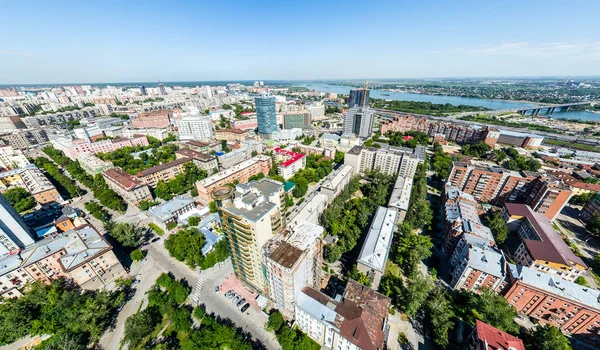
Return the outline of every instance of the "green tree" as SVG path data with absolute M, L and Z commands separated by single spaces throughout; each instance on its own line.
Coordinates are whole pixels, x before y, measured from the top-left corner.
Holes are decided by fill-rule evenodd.
M 198 226 L 201 221 L 201 218 L 198 216 L 192 216 L 188 218 L 188 225 L 193 226 Z
M 145 309 L 129 317 L 125 322 L 123 341 L 123 343 L 128 344 L 132 348 L 136 347 L 150 334 L 151 334 L 161 321 L 162 319 L 159 309 L 154 306 L 150 306 Z
M 428 319 L 432 327 L 434 335 L 434 342 L 441 348 L 445 348 L 449 343 L 448 334 L 455 324 L 452 320 L 453 316 L 453 312 L 451 300 L 448 294 L 438 287 L 435 287 L 432 291 L 426 305 L 426 308 Z
M 22 213 L 27 211 L 32 208 L 36 206 L 36 202 L 30 193 L 25 189 L 21 187 L 14 187 L 9 189 L 5 192 L 3 194 L 11 205 L 14 207 L 17 212 Z
M 523 339 L 527 349 L 538 350 L 571 350 L 572 348 L 568 338 L 562 334 L 560 330 L 551 324 L 546 324 L 544 325 L 538 325 L 533 329 L 526 332 Z
M 344 160 L 345 154 L 344 152 L 338 151 L 337 151 L 335 156 L 334 158 L 334 162 L 337 163 L 338 163 Z
M 480 294 L 469 292 L 462 292 L 458 293 L 454 305 L 465 305 L 466 314 L 464 316 L 468 322 L 474 324 L 476 318 L 506 332 L 517 334 L 519 330 L 519 326 L 514 322 L 514 318 L 517 317 L 517 312 L 508 302 L 505 298 L 485 288 Z
M 278 332 L 284 324 L 284 322 L 282 314 L 278 311 L 272 311 L 270 315 L 269 316 L 268 321 L 266 325 L 266 328 L 275 332 Z
M 399 228 L 399 230 L 396 234 L 397 249 L 397 253 L 395 256 L 396 263 L 402 267 L 406 274 L 410 275 L 417 271 L 418 267 L 422 260 L 426 259 L 432 255 L 431 249 L 433 245 L 429 236 L 419 235 L 413 232 L 407 223 L 402 223 Z
M 130 253 L 130 256 L 133 261 L 140 261 L 144 258 L 144 254 L 142 250 L 138 249 L 136 249 Z
M 210 201 L 208 205 L 209 209 L 210 212 L 212 213 L 216 213 L 217 211 L 217 207 L 215 202 L 214 201 Z
M 129 223 L 122 223 L 114 224 L 112 223 L 106 226 L 110 236 L 126 247 L 136 247 L 140 244 L 141 238 L 144 233 L 144 229 L 133 224 Z
M 402 291 L 401 302 L 401 307 L 406 314 L 412 318 L 414 318 L 421 309 L 428 297 L 430 291 L 432 287 L 432 283 L 428 276 L 423 276 L 420 272 L 416 272 L 411 278 L 409 278 Z
M 188 266 L 193 267 L 201 265 L 204 259 L 201 250 L 204 244 L 205 240 L 204 236 L 195 228 L 188 228 L 186 229 L 180 229 L 177 233 L 169 235 L 164 244 L 165 248 L 169 251 L 170 255 L 180 261 L 185 262 Z
M 591 235 L 596 236 L 600 236 L 600 215 L 596 214 L 587 222 L 586 227 L 586 228 Z
M 485 218 L 484 222 L 486 226 L 488 226 L 492 232 L 495 240 L 498 245 L 502 246 L 504 242 L 508 236 L 509 231 L 504 221 L 504 219 L 500 211 L 490 211 Z

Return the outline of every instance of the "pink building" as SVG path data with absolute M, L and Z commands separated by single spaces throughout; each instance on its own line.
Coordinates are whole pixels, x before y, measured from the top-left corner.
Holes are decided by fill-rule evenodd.
M 76 155 L 80 153 L 87 152 L 94 154 L 111 152 L 124 147 L 147 146 L 149 145 L 146 136 L 135 135 L 131 138 L 121 138 L 109 140 L 104 140 L 96 142 L 89 142 L 79 139 L 74 140 L 60 139 L 51 140 L 53 147 L 63 152 L 68 157 L 73 160 L 76 160 Z
M 134 128 L 171 128 L 171 119 L 173 115 L 173 111 L 169 110 L 158 110 L 149 112 L 141 113 L 137 118 L 133 119 L 132 124 Z
M 255 129 L 259 126 L 258 125 L 256 117 L 251 119 L 245 120 L 233 120 L 231 123 L 232 128 L 237 129 L 246 130 Z

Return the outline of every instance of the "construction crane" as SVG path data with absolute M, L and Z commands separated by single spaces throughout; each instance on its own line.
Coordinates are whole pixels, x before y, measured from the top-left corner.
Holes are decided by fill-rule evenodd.
M 570 77 L 571 76 L 568 76 L 563 85 L 564 86 L 566 86 L 569 81 Z

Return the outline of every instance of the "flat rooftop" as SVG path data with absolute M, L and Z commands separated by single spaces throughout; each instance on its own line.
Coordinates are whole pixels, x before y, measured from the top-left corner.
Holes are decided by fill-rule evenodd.
M 335 190 L 344 179 L 352 174 L 353 169 L 354 168 L 350 165 L 343 164 L 332 176 L 329 177 L 323 182 L 322 187 Z
M 396 229 L 396 224 L 398 213 L 396 210 L 379 206 L 373 220 L 357 261 L 357 262 L 377 270 L 383 273 L 384 272 L 393 235 L 393 233 Z
M 401 210 L 408 211 L 412 189 L 413 179 L 404 177 L 398 176 L 397 180 L 395 184 L 388 203 L 388 207 L 395 208 Z

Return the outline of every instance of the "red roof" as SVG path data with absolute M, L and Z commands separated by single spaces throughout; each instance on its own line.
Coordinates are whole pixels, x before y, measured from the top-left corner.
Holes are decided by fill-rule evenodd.
M 287 167 L 291 165 L 297 161 L 305 157 L 305 154 L 293 152 L 279 148 L 275 148 L 274 151 L 278 154 L 284 155 L 288 157 L 288 159 L 280 164 L 280 166 Z
M 573 187 L 591 191 L 600 192 L 600 184 L 595 184 L 585 183 L 580 181 L 576 181 L 578 182 L 573 182 L 568 184 Z
M 506 350 L 510 349 L 521 350 L 525 350 L 525 348 L 522 340 L 498 329 L 477 319 L 476 321 L 476 329 L 477 333 L 476 336 L 480 343 L 487 343 L 487 348 L 484 350 Z
M 108 169 L 103 172 L 104 176 L 109 178 L 110 180 L 118 185 L 124 189 L 129 191 L 133 189 L 138 186 L 143 185 L 143 182 L 128 173 L 124 171 L 119 167 L 118 167 Z

